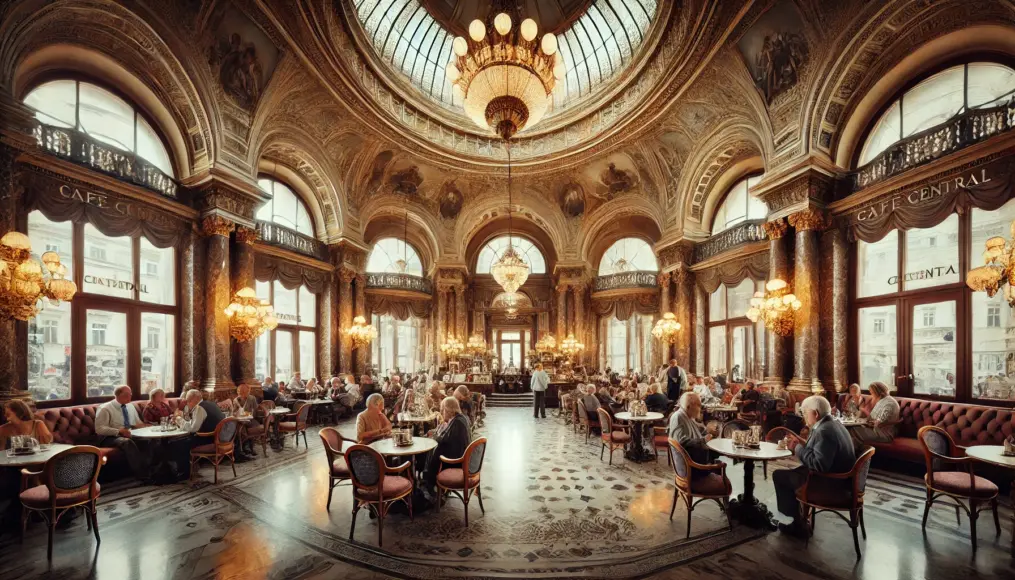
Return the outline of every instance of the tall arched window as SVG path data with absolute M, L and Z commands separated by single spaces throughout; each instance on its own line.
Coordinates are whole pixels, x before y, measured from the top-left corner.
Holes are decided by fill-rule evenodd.
M 917 83 L 892 102 L 874 125 L 865 142 L 857 161 L 857 166 L 864 166 L 894 144 L 915 134 L 942 124 L 969 109 L 983 108 L 1000 105 L 1015 95 L 1015 70 L 1002 64 L 987 62 L 974 62 L 945 69 Z
M 289 382 L 293 374 L 300 371 L 303 381 L 317 375 L 317 296 L 304 286 L 292 289 L 287 288 L 276 280 L 271 282 L 256 280 L 255 290 L 259 298 L 270 300 L 280 325 L 275 329 L 262 334 L 255 340 L 255 377 L 273 376 L 276 381 Z
M 304 203 L 289 187 L 282 183 L 269 178 L 260 178 L 258 182 L 259 187 L 272 197 L 257 211 L 256 220 L 269 221 L 310 237 L 315 237 L 314 228 L 308 211 Z
M 764 219 L 769 212 L 765 203 L 758 199 L 751 193 L 751 189 L 761 180 L 762 175 L 756 175 L 742 180 L 733 185 L 720 206 L 716 211 L 711 232 L 713 236 L 741 222 L 757 219 Z
M 657 261 L 651 246 L 642 239 L 634 238 L 624 238 L 617 241 L 604 253 L 599 266 L 598 275 L 603 276 L 631 271 L 658 271 Z
M 516 236 L 510 236 L 511 244 L 515 250 L 530 267 L 530 274 L 546 274 L 546 261 L 539 249 L 527 239 Z M 489 241 L 479 253 L 476 274 L 490 274 L 492 265 L 501 258 L 509 243 L 509 236 L 501 236 Z
M 708 321 L 708 355 L 707 368 L 710 375 L 725 375 L 729 381 L 740 382 L 749 379 L 761 380 L 764 373 L 764 360 L 765 334 L 763 324 L 750 322 L 746 315 L 755 292 L 763 288 L 763 283 L 748 278 L 734 286 L 721 285 L 709 296 Z
M 105 89 L 90 83 L 73 80 L 57 80 L 42 84 L 28 93 L 24 100 L 25 104 L 36 111 L 36 117 L 42 124 L 77 130 L 101 142 L 124 151 L 134 153 L 171 177 L 175 176 L 168 152 L 153 127 L 137 109 L 120 97 Z
M 366 269 L 370 273 L 400 273 L 423 276 L 422 262 L 414 248 L 403 240 L 396 238 L 383 238 L 376 242 L 369 256 Z

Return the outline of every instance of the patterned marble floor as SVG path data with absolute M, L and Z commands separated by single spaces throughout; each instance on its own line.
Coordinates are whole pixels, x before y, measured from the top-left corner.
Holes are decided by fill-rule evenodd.
M 377 548 L 376 522 L 360 514 L 353 543 L 348 541 L 351 506 L 349 487 L 337 488 L 330 513 L 324 509 L 328 486 L 324 455 L 318 438 L 309 433 L 310 449 L 287 449 L 239 466 L 235 480 L 227 467 L 213 486 L 209 467 L 195 484 L 148 488 L 109 485 L 98 514 L 103 541 L 97 550 L 81 519 L 57 534 L 54 562 L 46 565 L 44 525 L 33 524 L 22 547 L 9 534 L 0 541 L 0 578 L 370 578 L 533 577 L 634 578 L 697 578 L 704 574 L 730 578 L 950 578 L 961 574 L 976 578 L 1013 578 L 1015 570 L 1007 550 L 1011 540 L 1009 507 L 1002 514 L 1005 533 L 995 539 L 989 516 L 980 520 L 980 551 L 970 559 L 967 521 L 957 530 L 953 509 L 934 508 L 926 537 L 920 531 L 923 502 L 923 484 L 911 478 L 875 472 L 869 486 L 865 555 L 857 564 L 848 527 L 831 515 L 819 517 L 817 533 L 809 544 L 740 527 L 726 532 L 724 517 L 715 505 L 702 504 L 695 509 L 691 540 L 683 540 L 687 514 L 679 506 L 672 522 L 668 519 L 672 492 L 670 470 L 662 456 L 657 463 L 632 464 L 616 453 L 612 467 L 599 460 L 599 446 L 554 420 L 534 421 L 525 409 L 492 409 L 482 433 L 491 441 L 483 474 L 485 516 L 474 502 L 470 505 L 470 528 L 463 527 L 461 502 L 451 501 L 442 511 L 419 514 L 414 521 L 397 514 L 386 520 L 384 549 Z M 773 490 L 757 469 L 758 497 L 774 506 Z M 728 470 L 738 493 L 743 469 L 737 464 Z M 338 425 L 345 434 L 354 432 L 351 421 Z

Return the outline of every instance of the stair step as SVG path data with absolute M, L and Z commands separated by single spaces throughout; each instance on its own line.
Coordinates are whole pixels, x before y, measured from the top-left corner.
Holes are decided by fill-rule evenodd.
M 492 393 L 486 397 L 486 406 L 493 408 L 507 408 L 530 407 L 534 404 L 534 395 L 530 392 L 524 393 Z

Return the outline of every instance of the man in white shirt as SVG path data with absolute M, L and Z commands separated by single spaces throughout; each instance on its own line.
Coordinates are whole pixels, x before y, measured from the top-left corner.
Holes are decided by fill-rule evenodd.
M 103 447 L 120 449 L 126 456 L 131 469 L 136 478 L 144 480 L 148 478 L 149 462 L 147 457 L 143 455 L 132 438 L 130 429 L 145 426 L 138 415 L 136 407 L 130 403 L 132 395 L 131 387 L 122 384 L 114 390 L 114 399 L 100 406 L 95 415 L 95 431 L 99 438 L 98 445 Z
M 549 380 L 548 374 L 544 371 L 541 363 L 537 363 L 531 377 L 531 382 L 530 387 L 534 394 L 534 418 L 546 418 L 545 411 L 545 392 L 548 388 Z

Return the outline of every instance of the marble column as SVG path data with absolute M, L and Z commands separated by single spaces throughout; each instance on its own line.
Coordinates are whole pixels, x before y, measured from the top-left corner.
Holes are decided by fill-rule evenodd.
M 685 369 L 689 369 L 692 363 L 694 347 L 690 334 L 693 327 L 694 301 L 694 278 L 692 273 L 682 268 L 675 273 L 673 278 L 675 283 L 675 296 L 674 313 L 682 328 L 678 336 L 675 346 L 676 352 L 674 356 L 678 360 L 678 364 Z
M 351 338 L 346 330 L 352 326 L 353 316 L 353 289 L 352 282 L 356 276 L 356 272 L 342 266 L 338 273 L 339 283 L 339 301 L 338 305 L 340 334 L 339 373 L 353 373 L 353 351 Z
M 255 254 L 252 247 L 257 238 L 257 230 L 238 226 L 235 231 L 235 237 L 234 252 L 232 264 L 232 294 L 245 287 L 255 288 L 254 265 Z M 255 340 L 243 342 L 235 342 L 233 378 L 237 385 L 242 384 L 247 384 L 255 387 L 259 384 L 255 377 L 254 363 L 255 351 Z
M 12 348 L 12 345 L 21 345 L 20 335 L 28 336 L 26 332 L 19 332 L 19 327 L 24 327 L 25 323 L 17 321 L 12 318 L 0 318 L 0 343 L 8 346 L 0 350 L 0 403 L 14 399 L 32 400 L 30 393 L 22 389 L 23 384 L 20 372 L 24 367 L 19 361 L 19 348 Z M 22 205 L 23 191 L 15 164 L 15 160 L 19 151 L 0 142 L 0 236 L 18 228 L 17 214 Z M 33 248 L 38 253 L 40 248 Z
M 466 301 L 465 296 L 466 287 L 463 285 L 458 285 L 454 287 L 455 307 L 455 334 L 463 343 L 467 342 L 468 338 Z
M 231 300 L 230 259 L 229 234 L 235 228 L 233 223 L 219 216 L 209 216 L 202 221 L 202 231 L 206 238 L 206 252 L 205 325 L 206 373 L 201 385 L 208 399 L 221 400 L 232 396 L 235 389 L 230 370 L 230 348 L 229 319 L 224 312 Z
M 791 266 L 788 248 L 788 223 L 782 218 L 764 223 L 764 227 L 770 241 L 769 256 L 769 279 L 779 278 L 790 283 L 792 291 L 796 291 L 792 286 Z M 768 374 L 764 379 L 765 383 L 776 390 L 785 388 L 787 379 L 787 355 L 791 347 L 791 336 L 783 337 L 769 330 L 768 335 L 769 347 L 767 353 L 767 359 Z
M 362 316 L 368 325 L 371 321 L 366 302 L 366 276 L 362 274 L 358 274 L 354 280 L 355 288 L 355 316 Z M 372 351 L 371 346 L 368 344 L 356 348 L 355 359 L 355 372 L 359 375 L 368 373 Z
M 575 284 L 572 288 L 574 307 L 573 332 L 575 336 L 579 341 L 583 340 L 585 305 L 584 299 L 585 289 L 584 284 Z
M 825 227 L 827 220 L 822 211 L 810 209 L 790 215 L 789 224 L 796 229 L 793 292 L 802 303 L 801 309 L 796 312 L 794 334 L 794 363 L 793 376 L 788 389 L 795 400 L 812 393 L 816 394 L 825 392 L 818 376 L 820 302 L 819 279 L 819 231 Z
M 827 393 L 843 392 L 847 387 L 848 285 L 848 249 L 845 231 L 840 228 L 831 228 L 821 233 L 821 281 L 821 299 L 820 354 L 819 365 L 820 377 Z
M 657 278 L 658 284 L 660 288 L 660 319 L 664 313 L 671 312 L 671 274 L 667 272 L 665 273 L 660 273 Z
M 703 375 L 707 374 L 706 363 L 706 353 L 707 313 L 709 297 L 703 288 L 698 284 L 694 284 L 694 306 L 695 310 L 694 328 L 695 357 L 694 366 L 696 375 Z
M 174 386 L 185 384 L 189 380 L 201 380 L 196 360 L 200 346 L 197 342 L 198 320 L 196 316 L 197 306 L 195 298 L 199 293 L 196 276 L 197 269 L 195 235 L 192 229 L 188 228 L 183 234 L 180 246 L 179 258 L 180 266 L 179 294 L 180 298 L 180 367 L 181 375 Z
M 557 299 L 556 318 L 557 316 L 556 327 L 558 345 L 567 335 L 567 299 L 568 285 L 565 283 L 559 283 L 556 287 Z
M 442 283 L 441 283 L 437 285 L 437 309 L 435 335 L 435 351 L 437 363 L 438 370 L 444 362 L 444 356 L 441 347 L 444 343 L 447 336 L 446 328 L 447 310 L 448 295 L 452 288 Z
M 334 340 L 331 321 L 333 309 L 332 303 L 333 291 L 333 285 L 329 282 L 317 296 L 316 301 L 318 326 L 317 331 L 317 352 L 318 358 L 317 363 L 318 373 L 323 380 L 333 374 L 333 364 L 332 347 Z

